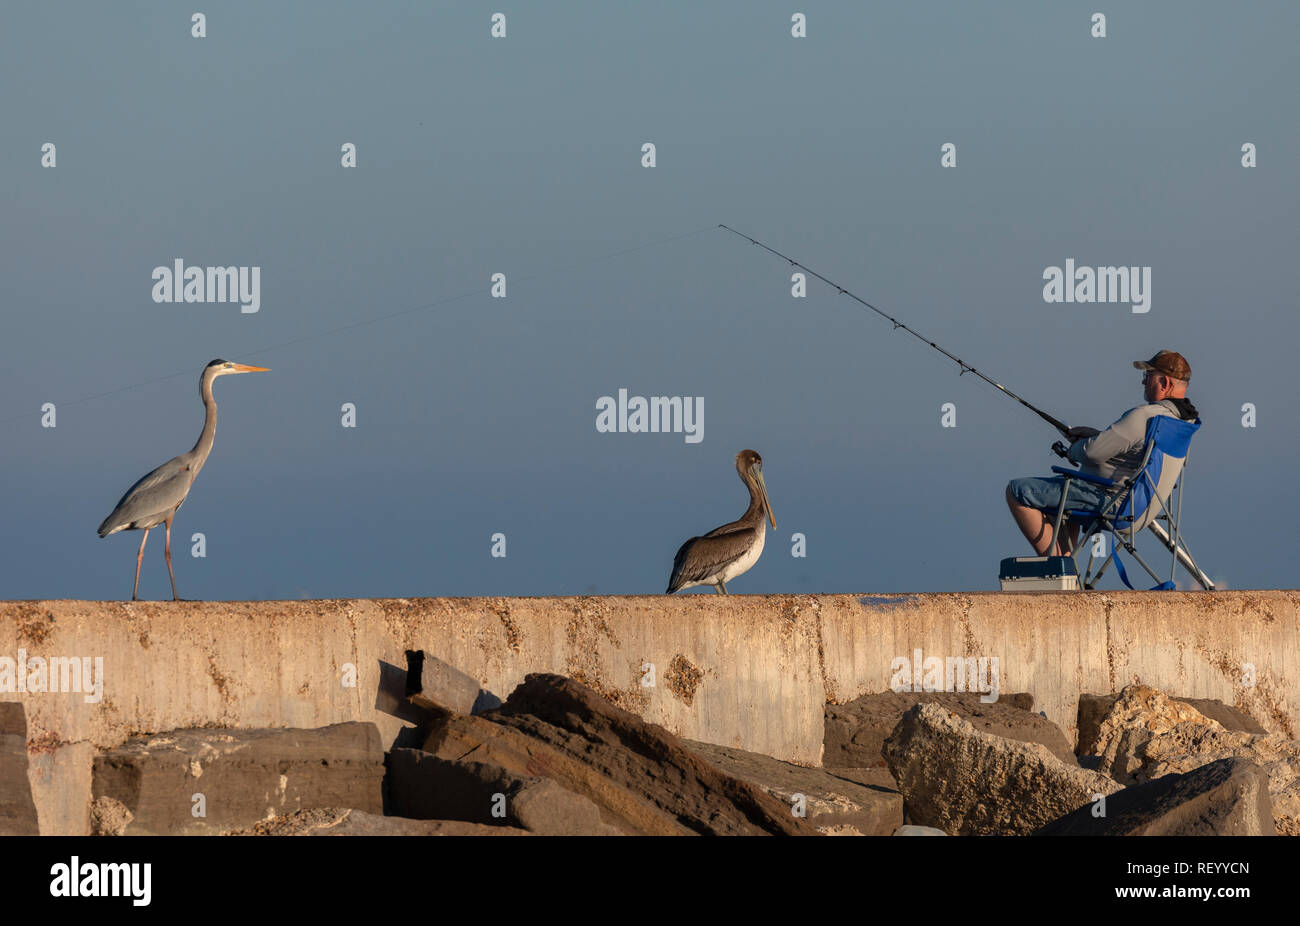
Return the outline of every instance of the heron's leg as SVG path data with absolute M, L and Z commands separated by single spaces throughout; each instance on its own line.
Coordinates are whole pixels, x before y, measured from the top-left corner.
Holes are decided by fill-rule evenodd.
M 138 585 L 143 554 L 148 535 L 150 529 L 145 529 L 139 549 L 137 557 L 137 566 L 135 574 L 135 581 L 133 587 L 132 601 L 138 600 Z
M 166 530 L 165 556 L 169 572 L 173 593 L 173 601 L 179 600 L 176 588 L 170 553 L 170 535 L 172 520 L 170 517 L 165 520 Z
M 725 595 L 729 594 L 726 589 L 724 581 L 719 580 L 719 582 L 715 586 L 715 591 L 720 594 Z

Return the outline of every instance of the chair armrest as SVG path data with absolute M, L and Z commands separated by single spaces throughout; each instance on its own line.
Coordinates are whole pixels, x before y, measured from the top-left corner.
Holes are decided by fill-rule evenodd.
M 1068 477 L 1083 480 L 1098 485 L 1106 487 L 1114 487 L 1116 484 L 1113 480 L 1102 477 L 1086 474 L 1079 471 L 1058 466 L 1051 466 L 1053 472 L 1064 475 Z

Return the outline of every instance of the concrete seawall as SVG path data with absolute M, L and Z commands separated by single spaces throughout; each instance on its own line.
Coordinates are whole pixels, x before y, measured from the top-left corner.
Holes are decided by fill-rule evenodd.
M 1029 691 L 1036 706 L 1074 738 L 1079 693 L 1106 693 L 1139 681 L 1181 696 L 1219 699 L 1245 710 L 1267 729 L 1295 736 L 1300 723 L 1300 692 L 1292 682 L 1300 672 L 1300 591 L 1227 591 L 1211 593 L 1148 593 L 698 596 L 340 600 L 249 602 L 0 602 L 0 677 L 0 699 L 26 705 L 31 783 L 43 834 L 86 833 L 91 764 L 96 749 L 118 745 L 132 735 L 189 727 L 319 726 L 350 720 L 374 721 L 388 746 L 407 724 L 397 700 L 407 649 L 424 649 L 478 678 L 483 687 L 503 700 L 528 672 L 555 672 L 578 678 L 619 704 L 684 737 L 738 747 L 809 765 L 821 762 L 824 705 L 888 689 L 895 658 L 998 657 L 1001 692 Z M 103 657 L 103 695 L 15 689 L 14 663 L 22 658 Z

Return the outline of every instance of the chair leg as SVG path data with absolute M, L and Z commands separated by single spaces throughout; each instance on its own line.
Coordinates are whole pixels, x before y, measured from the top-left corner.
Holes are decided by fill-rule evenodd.
M 1162 542 L 1175 555 L 1176 559 L 1197 582 L 1205 590 L 1212 592 L 1215 588 L 1212 582 L 1196 563 L 1185 541 L 1180 533 L 1176 542 L 1158 521 L 1152 521 L 1148 526 L 1148 530 Z
M 1098 523 L 1096 518 L 1089 521 L 1079 523 L 1079 529 L 1078 538 L 1082 538 L 1082 542 L 1087 544 L 1096 531 Z M 1087 565 L 1083 572 L 1079 573 L 1080 577 L 1081 588 L 1086 589 L 1091 588 L 1088 578 L 1096 558 L 1089 545 L 1089 557 Z M 1075 561 L 1076 572 L 1078 572 L 1079 541 L 1077 539 L 1072 545 L 1073 549 L 1072 554 Z
M 1147 572 L 1157 584 L 1164 581 L 1142 558 L 1131 545 L 1127 550 L 1130 554 Z
M 1093 588 L 1097 582 L 1099 582 L 1102 577 L 1107 570 L 1116 553 L 1116 548 L 1112 545 L 1110 552 L 1102 563 L 1097 573 L 1095 574 L 1087 585 L 1088 588 Z
M 1066 475 L 1063 482 L 1062 495 L 1054 521 L 1053 525 L 1052 542 L 1053 547 L 1049 547 L 1049 555 L 1054 547 L 1064 549 L 1060 543 L 1060 531 L 1063 523 L 1071 480 L 1070 476 Z

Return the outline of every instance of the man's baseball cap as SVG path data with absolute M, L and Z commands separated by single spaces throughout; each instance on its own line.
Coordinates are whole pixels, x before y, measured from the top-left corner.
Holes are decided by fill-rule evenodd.
M 1140 370 L 1157 372 L 1177 380 L 1186 381 L 1190 380 L 1191 371 L 1190 366 L 1184 357 L 1179 353 L 1168 350 L 1161 350 L 1148 361 L 1134 361 L 1133 366 Z

